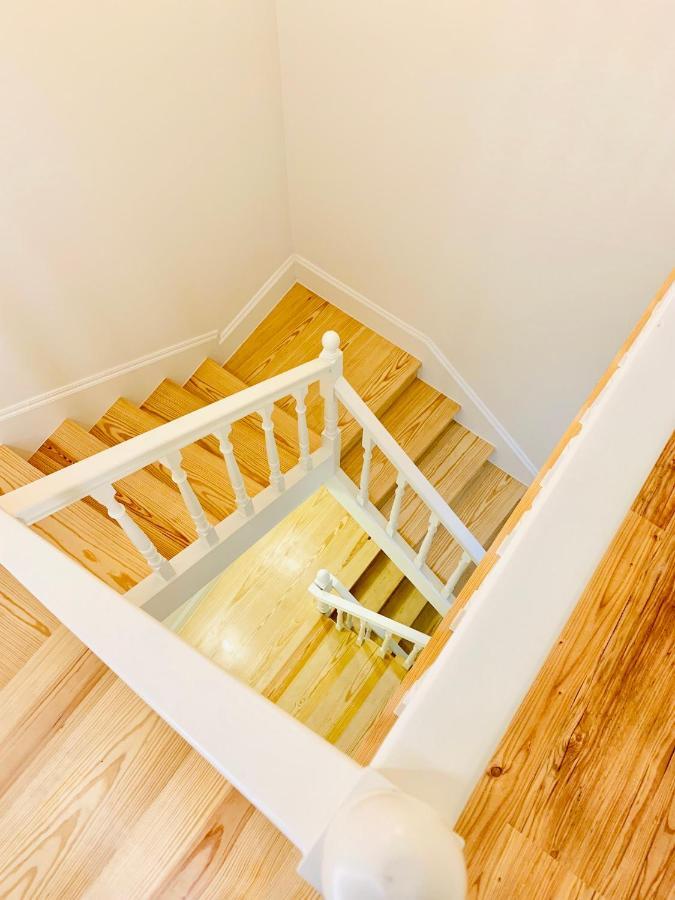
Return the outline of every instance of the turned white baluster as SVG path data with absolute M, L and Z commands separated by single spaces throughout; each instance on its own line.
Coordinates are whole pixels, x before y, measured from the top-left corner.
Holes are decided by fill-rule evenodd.
M 115 490 L 112 485 L 104 485 L 92 491 L 90 496 L 106 508 L 110 517 L 117 521 L 132 543 L 136 547 L 146 560 L 151 569 L 162 576 L 167 581 L 171 579 L 175 573 L 173 567 L 159 552 L 151 540 L 129 515 L 124 505 L 117 500 Z
M 284 478 L 281 472 L 278 450 L 274 433 L 274 427 L 272 419 L 273 405 L 269 405 L 262 409 L 260 413 L 264 432 L 267 457 L 270 469 L 270 482 L 279 492 L 283 491 L 285 486 L 284 482 Z
M 187 509 L 194 522 L 199 538 L 209 545 L 214 546 L 217 542 L 217 536 L 215 530 L 208 521 L 204 511 L 192 487 L 182 466 L 182 459 L 180 451 L 175 451 L 162 458 L 161 462 L 170 470 L 172 477 L 180 492 Z
M 415 644 L 410 652 L 407 656 L 404 661 L 404 667 L 409 670 L 422 649 L 422 644 Z
M 234 455 L 233 448 L 230 438 L 231 427 L 229 425 L 214 431 L 215 435 L 219 442 L 220 449 L 225 461 L 230 481 L 235 494 L 238 509 L 247 517 L 252 516 L 254 511 L 252 500 L 247 493 L 243 479 Z
M 390 649 L 392 640 L 392 631 L 386 631 L 384 637 L 382 644 L 378 652 L 379 656 L 383 658 L 386 656 Z
M 369 498 L 369 484 L 373 445 L 369 434 L 364 429 L 362 441 L 364 451 L 360 482 L 360 488 L 357 497 L 358 503 L 363 507 L 367 506 Z
M 396 489 L 388 523 L 386 529 L 388 535 L 392 536 L 396 533 L 403 499 L 406 486 L 406 480 L 402 474 L 398 473 L 396 481 Z
M 343 630 L 344 626 L 344 612 L 338 609 L 336 619 L 336 628 L 338 631 Z
M 451 596 L 459 580 L 466 570 L 471 561 L 470 555 L 465 551 L 464 551 L 457 566 L 449 578 L 444 587 L 442 592 L 442 596 L 447 599 Z
M 436 532 L 439 525 L 439 517 L 432 512 L 429 518 L 428 528 L 415 560 L 415 564 L 418 569 L 421 569 L 425 563 L 427 557 Z
M 363 644 L 365 639 L 367 638 L 367 633 L 369 630 L 365 619 L 361 619 L 357 639 L 357 643 L 359 646 Z
M 306 385 L 294 394 L 298 424 L 299 450 L 299 461 L 304 470 L 308 472 L 312 470 L 312 462 L 310 454 L 310 450 L 309 435 L 306 414 L 306 404 L 307 386 Z
M 342 355 L 339 336 L 335 331 L 327 331 L 322 338 L 322 351 L 319 358 L 332 363 L 332 373 L 320 379 L 320 391 L 324 404 L 324 429 L 322 433 L 323 446 L 329 448 L 332 452 L 336 468 L 339 464 L 340 454 L 340 432 L 338 426 L 338 409 L 334 386 L 335 380 L 342 375 Z

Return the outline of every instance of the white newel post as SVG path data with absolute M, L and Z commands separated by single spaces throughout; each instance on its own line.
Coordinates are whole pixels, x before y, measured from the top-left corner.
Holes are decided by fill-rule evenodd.
M 333 331 L 327 331 L 322 338 L 322 350 L 320 354 L 320 359 L 331 363 L 331 369 L 329 373 L 320 379 L 320 392 L 324 402 L 324 429 L 322 433 L 323 445 L 332 451 L 335 469 L 339 468 L 340 458 L 340 432 L 338 426 L 338 407 L 335 392 L 335 382 L 342 374 L 342 354 L 339 335 Z
M 401 791 L 383 788 L 356 795 L 337 812 L 324 835 L 320 867 L 321 893 L 328 900 L 378 899 L 397 900 L 462 900 L 466 897 L 467 881 L 462 838 L 450 829 L 436 810 L 416 798 Z

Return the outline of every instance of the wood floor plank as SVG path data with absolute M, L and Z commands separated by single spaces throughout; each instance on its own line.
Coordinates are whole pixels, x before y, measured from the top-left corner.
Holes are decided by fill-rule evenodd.
M 466 808 L 457 828 L 466 838 L 473 885 L 478 883 L 502 828 L 509 823 L 597 890 L 615 898 L 666 897 L 672 884 L 665 882 L 667 857 L 651 863 L 647 882 L 643 864 L 662 831 L 673 789 L 671 705 L 675 676 L 670 658 L 675 596 L 675 540 L 648 520 L 631 512 L 614 540 Z
M 51 635 L 0 693 L 0 798 L 43 748 L 54 732 L 64 727 L 68 719 L 106 671 L 105 666 L 80 642 L 62 626 L 57 626 Z
M 16 675 L 59 625 L 58 620 L 4 568 L 0 566 L 0 690 Z
M 145 561 L 129 541 L 119 526 L 83 502 L 78 502 L 33 525 L 33 529 L 120 593 L 124 593 L 151 573 Z M 0 492 L 4 493 L 42 477 L 40 472 L 8 448 L 0 446 Z
M 502 831 L 489 865 L 484 872 L 479 884 L 475 885 L 469 896 L 473 900 L 512 900 L 516 898 L 548 898 L 558 900 L 605 900 L 599 893 L 586 885 L 572 873 L 564 868 L 561 863 L 542 850 L 516 830 L 507 824 Z
M 177 489 L 157 481 L 150 471 L 142 469 L 114 483 L 117 498 L 126 508 L 131 517 L 151 540 L 163 556 L 171 558 L 197 539 L 196 528 Z M 106 445 L 72 420 L 65 420 L 29 459 L 32 464 L 46 475 L 108 449 Z M 103 515 L 107 515 L 106 509 L 89 496 L 82 501 L 92 506 Z

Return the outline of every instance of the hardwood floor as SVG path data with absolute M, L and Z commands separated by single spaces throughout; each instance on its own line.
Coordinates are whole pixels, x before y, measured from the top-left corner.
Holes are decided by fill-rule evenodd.
M 302 898 L 316 896 L 295 874 L 299 855 L 275 829 L 4 571 L 0 573 L 0 897 L 129 898 L 165 897 Z M 473 897 L 667 897 L 669 853 L 673 852 L 666 811 L 672 792 L 672 769 L 668 767 L 668 690 L 673 686 L 666 650 L 672 603 L 674 482 L 671 447 L 661 458 L 602 565 L 466 810 L 459 831 L 466 836 Z M 326 565 L 374 607 L 431 631 L 439 619 L 326 492 L 321 490 L 226 571 L 181 629 L 184 638 L 346 751 L 365 761 L 388 723 L 404 675 L 397 663 L 380 658 L 315 613 L 305 587 L 319 566 Z M 162 382 L 141 408 L 121 398 L 88 430 L 66 422 L 28 462 L 0 447 L 0 489 L 4 491 L 141 432 L 316 355 L 322 331 L 334 327 L 342 335 L 346 374 L 461 517 L 489 545 L 525 489 L 487 460 L 492 448 L 453 419 L 459 407 L 417 379 L 417 361 L 299 285 L 295 287 L 223 368 L 207 360 L 183 386 Z M 36 525 L 42 534 L 122 593 L 148 574 L 145 563 L 99 506 L 83 501 Z M 170 556 L 189 538 L 190 521 L 166 513 L 177 498 L 168 472 L 157 464 L 119 484 L 120 497 Z M 215 443 L 206 441 L 187 448 L 185 466 L 212 522 L 233 510 L 233 499 Z M 285 468 L 298 457 L 292 403 L 274 412 Z M 386 510 L 395 480 L 388 464 L 375 457 L 371 501 Z M 361 456 L 358 429 L 344 417 L 343 466 L 357 479 Z M 439 575 L 451 571 L 458 548 L 440 532 L 431 557 Z M 236 434 L 242 455 L 261 447 L 260 422 L 250 416 Z M 419 543 L 425 521 L 409 498 L 402 517 L 409 541 Z M 248 490 L 255 494 L 266 482 L 267 470 L 253 457 L 244 468 Z M 310 412 L 314 445 L 321 426 L 320 405 L 314 397 Z M 425 666 L 443 644 L 434 637 Z

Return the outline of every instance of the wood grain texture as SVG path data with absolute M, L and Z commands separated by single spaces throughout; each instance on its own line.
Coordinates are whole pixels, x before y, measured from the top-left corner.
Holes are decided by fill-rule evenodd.
M 231 439 L 238 464 L 243 476 L 256 484 L 258 490 L 269 485 L 269 466 L 267 460 L 264 435 L 260 416 L 253 414 L 232 424 Z M 168 421 L 201 408 L 208 403 L 203 398 L 182 387 L 169 379 L 165 379 L 145 401 L 142 408 Z M 287 471 L 295 464 L 296 459 L 293 448 L 284 443 L 282 436 L 276 435 L 279 455 L 282 471 Z M 220 459 L 219 443 L 214 436 L 208 436 L 197 443 Z
M 4 568 L 0 567 L 0 689 L 4 687 L 22 668 L 58 626 L 58 620 Z
M 165 483 L 159 483 L 150 470 L 142 469 L 114 483 L 117 498 L 126 508 L 131 517 L 147 535 L 163 556 L 170 558 L 197 539 L 196 529 L 177 489 Z M 94 455 L 108 448 L 105 444 L 72 420 L 65 420 L 30 458 L 30 463 L 45 474 L 53 472 Z M 86 497 L 82 500 L 107 517 L 106 509 L 90 497 Z
M 35 524 L 33 529 L 120 593 L 124 593 L 150 574 L 150 569 L 119 526 L 90 506 L 80 501 Z M 0 446 L 0 492 L 4 493 L 42 477 L 40 472 L 8 448 Z
M 317 357 L 321 349 L 321 337 L 325 331 L 332 330 L 339 332 L 344 358 L 344 374 L 374 413 L 381 416 L 415 378 L 421 363 L 335 307 L 297 283 L 227 362 L 227 368 L 248 384 L 253 384 Z M 347 453 L 359 439 L 360 427 L 342 408 L 339 419 L 343 452 Z M 319 433 L 323 426 L 323 408 L 315 386 L 308 396 L 307 415 L 310 428 Z M 287 410 L 292 409 L 292 403 L 280 403 Z
M 236 503 L 224 459 L 198 444 L 192 444 L 182 449 L 183 465 L 200 502 L 212 521 L 220 521 L 236 510 Z M 121 397 L 90 429 L 91 433 L 109 446 L 129 439 L 163 424 L 165 420 L 142 409 Z M 170 488 L 174 485 L 170 471 L 159 463 L 147 467 L 148 471 Z M 258 482 L 244 476 L 245 485 L 249 495 L 253 496 L 260 488 Z

